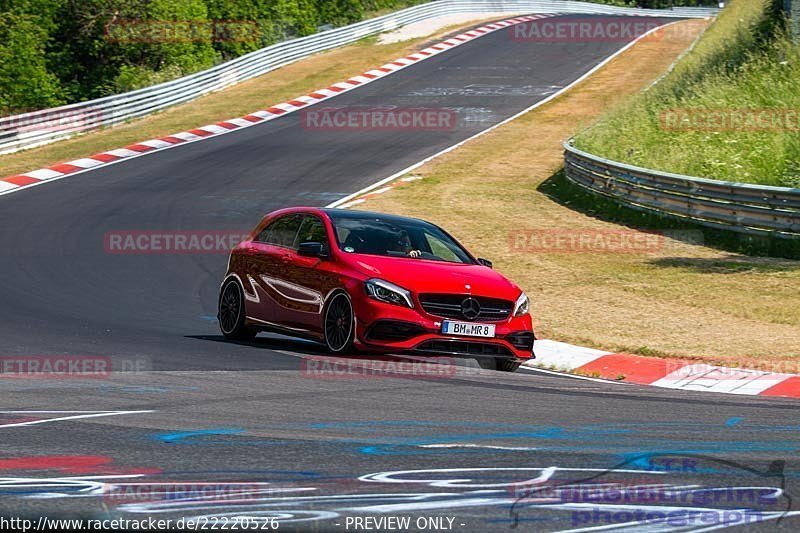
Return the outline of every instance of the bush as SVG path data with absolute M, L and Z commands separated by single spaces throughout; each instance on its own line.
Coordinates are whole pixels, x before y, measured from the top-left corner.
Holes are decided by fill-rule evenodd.
M 0 35 L 0 105 L 8 112 L 47 107 L 58 103 L 81 101 L 158 83 L 194 72 L 283 40 L 311 34 L 325 27 L 346 25 L 377 14 L 418 4 L 422 0 L 0 0 Z M 199 24 L 210 21 L 245 21 L 241 26 L 252 34 L 243 39 L 211 39 L 183 42 L 133 42 L 108 35 L 106 30 L 127 21 L 193 21 Z M 600 0 L 600 4 L 633 5 L 633 0 Z M 685 0 L 692 4 L 697 0 Z
M 38 24 L 35 16 L 8 10 L 0 19 L 0 113 L 7 114 L 14 110 L 28 110 L 54 106 L 64 102 L 58 78 L 47 70 L 45 55 L 47 31 Z

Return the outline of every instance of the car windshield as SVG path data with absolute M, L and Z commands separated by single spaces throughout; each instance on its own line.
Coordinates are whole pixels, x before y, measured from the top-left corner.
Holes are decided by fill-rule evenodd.
M 339 247 L 343 252 L 395 257 L 401 257 L 460 263 L 474 264 L 474 260 L 464 248 L 445 232 L 436 226 L 423 221 L 396 217 L 366 216 L 364 214 L 342 211 L 329 214 L 334 226 Z

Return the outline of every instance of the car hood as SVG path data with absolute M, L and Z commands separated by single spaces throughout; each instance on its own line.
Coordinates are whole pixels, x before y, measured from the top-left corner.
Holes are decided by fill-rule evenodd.
M 436 293 L 471 294 L 510 300 L 516 300 L 520 293 L 520 288 L 501 274 L 483 265 L 458 264 L 445 262 L 353 254 L 349 257 L 351 265 L 369 278 L 379 278 L 401 286 L 415 293 Z

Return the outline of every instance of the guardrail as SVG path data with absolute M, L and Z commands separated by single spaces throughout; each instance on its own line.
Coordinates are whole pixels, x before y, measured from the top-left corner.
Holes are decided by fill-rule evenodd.
M 438 0 L 354 24 L 271 45 L 198 73 L 138 90 L 79 103 L 0 118 L 0 155 L 44 144 L 90 130 L 110 126 L 185 102 L 263 74 L 313 54 L 351 43 L 368 36 L 392 30 L 401 26 L 439 16 L 466 13 L 572 13 L 696 18 L 715 15 L 718 10 L 713 8 L 680 8 L 657 10 L 617 7 L 570 0 Z
M 800 0 L 783 0 L 783 9 L 789 24 L 789 30 L 794 41 L 796 42 L 800 42 Z
M 800 238 L 800 189 L 727 182 L 663 172 L 634 166 L 608 160 L 588 153 L 574 147 L 570 139 L 565 144 L 565 174 L 568 180 L 592 192 L 612 199 L 633 208 L 690 220 L 706 226 L 749 234 L 774 236 L 784 238 Z

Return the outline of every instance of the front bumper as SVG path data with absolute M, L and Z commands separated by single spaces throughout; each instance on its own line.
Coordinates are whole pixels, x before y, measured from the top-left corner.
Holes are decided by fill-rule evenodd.
M 529 314 L 511 318 L 501 322 L 487 322 L 495 325 L 495 338 L 487 338 L 447 335 L 441 333 L 443 318 L 432 316 L 419 309 L 412 309 L 377 301 L 366 297 L 353 300 L 356 317 L 356 344 L 359 349 L 370 351 L 438 355 L 444 355 L 456 357 L 533 359 L 533 346 L 535 338 L 532 326 L 532 320 Z

